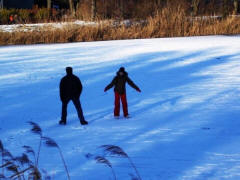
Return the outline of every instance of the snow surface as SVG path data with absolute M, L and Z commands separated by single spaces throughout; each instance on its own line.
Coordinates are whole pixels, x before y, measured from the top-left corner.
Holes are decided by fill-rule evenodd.
M 113 179 L 110 168 L 85 158 L 86 153 L 98 154 L 102 153 L 98 147 L 105 144 L 111 144 L 119 146 L 132 158 L 143 180 L 240 180 L 240 69 L 240 36 L 212 36 L 207 37 L 173 38 L 96 42 L 82 43 L 0 47 L 0 138 L 6 147 L 15 155 L 19 155 L 23 152 L 22 145 L 31 145 L 37 150 L 39 138 L 30 132 L 30 127 L 26 122 L 31 120 L 37 123 L 42 127 L 44 136 L 48 136 L 56 140 L 63 152 L 72 180 L 80 180 Z M 80 125 L 74 106 L 70 103 L 68 109 L 68 126 L 59 126 L 61 103 L 59 99 L 59 81 L 65 74 L 65 66 L 72 66 L 76 75 L 80 77 L 84 87 L 81 97 L 81 101 L 86 120 L 90 122 L 90 126 L 84 127 Z M 113 118 L 113 91 L 103 92 L 104 87 L 111 81 L 119 67 L 125 67 L 133 81 L 141 88 L 142 93 L 137 92 L 128 86 L 127 91 L 129 110 L 132 118 L 128 119 L 121 118 L 117 120 Z M 40 168 L 48 171 L 52 178 L 59 180 L 67 178 L 61 159 L 57 150 L 43 145 L 40 156 Z M 127 159 L 108 157 L 116 173 L 117 179 L 124 180 L 131 179 L 128 173 L 135 174 Z
M 72 25 L 89 26 L 96 25 L 96 22 L 90 22 L 77 20 L 73 22 L 68 22 L 50 23 L 46 23 L 28 24 L 18 24 L 4 25 L 0 25 L 0 31 L 5 32 L 24 32 L 35 31 L 39 31 L 45 29 L 49 30 L 50 29 L 60 29 L 65 27 L 74 26 Z
M 51 30 L 68 28 L 72 26 L 94 26 L 106 24 L 107 25 L 111 24 L 113 26 L 124 25 L 129 27 L 129 26 L 142 24 L 146 22 L 144 20 L 140 21 L 127 20 L 119 21 L 107 20 L 96 22 L 90 21 L 86 21 L 76 20 L 72 22 L 45 23 L 27 24 L 18 24 L 4 25 L 0 25 L 0 32 L 27 32 L 38 31 Z

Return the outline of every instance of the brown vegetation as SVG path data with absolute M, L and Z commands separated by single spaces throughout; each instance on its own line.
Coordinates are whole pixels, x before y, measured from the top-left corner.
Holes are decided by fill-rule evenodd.
M 16 16 L 16 23 L 33 23 L 59 21 L 68 20 L 82 20 L 99 19 L 103 20 L 110 19 L 145 19 L 146 17 L 153 16 L 157 11 L 161 11 L 165 8 L 170 7 L 176 7 L 180 6 L 185 12 L 188 16 L 216 15 L 221 16 L 227 16 L 230 14 L 238 14 L 240 8 L 239 5 L 239 0 L 177 0 L 130 0 L 126 1 L 122 0 L 73 0 L 59 0 L 55 1 L 51 0 L 46 1 L 45 6 L 42 0 L 36 0 L 33 9 L 0 9 L 0 24 L 5 24 L 9 23 L 9 16 L 12 15 Z M 54 2 L 58 2 L 58 6 L 53 6 Z
M 27 32 L 0 32 L 0 45 L 17 44 L 26 44 L 49 43 L 83 42 L 88 41 L 115 40 L 127 39 L 150 38 L 169 37 L 192 36 L 210 35 L 231 34 L 240 34 L 240 18 L 235 16 L 230 16 L 226 18 L 202 17 L 196 18 L 186 15 L 185 11 L 182 7 L 174 8 L 166 7 L 151 17 L 147 18 L 147 20 L 138 24 L 127 26 L 129 25 L 114 25 L 111 23 L 103 23 L 99 22 L 97 25 L 92 26 L 82 26 L 78 25 L 66 26 L 60 29 L 43 29 L 39 31 Z

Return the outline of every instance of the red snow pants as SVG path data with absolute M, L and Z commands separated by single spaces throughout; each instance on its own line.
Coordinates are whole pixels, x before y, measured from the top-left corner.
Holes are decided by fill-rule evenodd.
M 120 100 L 121 98 L 122 105 L 124 116 L 124 117 L 128 116 L 128 107 L 127 103 L 126 94 L 120 94 L 117 92 L 115 92 L 115 103 L 114 112 L 114 116 L 119 116 L 120 114 Z

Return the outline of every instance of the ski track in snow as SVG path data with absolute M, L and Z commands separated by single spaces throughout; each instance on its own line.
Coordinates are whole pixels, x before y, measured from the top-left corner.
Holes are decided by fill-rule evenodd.
M 111 144 L 119 146 L 127 152 L 135 164 L 143 180 L 240 180 L 240 91 L 240 36 L 211 36 L 206 37 L 172 38 L 97 42 L 81 43 L 0 47 L 0 137 L 5 147 L 15 155 L 19 155 L 23 152 L 22 145 L 31 145 L 36 151 L 39 141 L 38 136 L 31 133 L 27 121 L 34 121 L 42 127 L 44 136 L 48 136 L 54 139 L 62 149 L 72 180 L 78 180 L 113 179 L 110 169 L 101 164 L 97 164 L 84 156 L 88 153 L 101 153 L 99 146 L 106 144 Z M 81 96 L 81 102 L 86 120 L 90 122 L 89 126 L 81 126 L 72 102 L 68 107 L 68 117 L 67 126 L 59 126 L 61 106 L 58 87 L 60 79 L 65 75 L 65 66 L 72 66 L 75 74 L 80 77 L 83 85 L 83 92 Z M 120 66 L 125 66 L 131 78 L 141 89 L 142 93 L 137 92 L 128 86 L 127 93 L 130 114 L 133 118 L 127 119 L 121 118 L 117 120 L 113 118 L 113 91 L 103 92 L 104 87 L 111 81 Z M 46 170 L 53 179 L 63 180 L 67 179 L 60 157 L 56 149 L 43 146 L 40 155 L 40 168 Z M 127 159 L 108 157 L 111 162 L 116 173 L 117 179 L 123 180 L 131 179 L 128 173 L 135 174 Z

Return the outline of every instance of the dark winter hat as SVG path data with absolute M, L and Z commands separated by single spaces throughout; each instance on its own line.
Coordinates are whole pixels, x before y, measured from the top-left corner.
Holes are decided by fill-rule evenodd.
M 119 70 L 119 72 L 125 72 L 125 68 L 123 67 L 122 66 Z
M 73 72 L 72 67 L 66 67 L 66 70 L 67 74 L 72 74 L 72 70 Z

